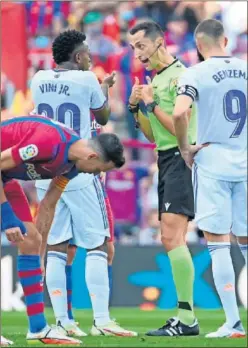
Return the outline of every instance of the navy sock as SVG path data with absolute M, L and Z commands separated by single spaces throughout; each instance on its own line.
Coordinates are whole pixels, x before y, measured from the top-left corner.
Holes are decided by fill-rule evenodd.
M 68 312 L 68 317 L 70 320 L 74 320 L 74 319 L 72 311 L 72 267 L 71 265 L 67 265 L 66 268 L 66 280 L 67 294 Z
M 108 270 L 109 286 L 109 302 L 111 301 L 112 289 L 113 281 L 112 266 L 113 265 L 108 265 Z

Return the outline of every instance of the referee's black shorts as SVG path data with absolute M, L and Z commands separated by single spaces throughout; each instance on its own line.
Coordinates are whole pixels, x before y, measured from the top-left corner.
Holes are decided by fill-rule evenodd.
M 177 147 L 164 151 L 158 151 L 158 163 L 159 175 L 158 186 L 159 208 L 159 220 L 161 220 L 161 213 L 168 213 L 181 214 L 187 216 L 190 220 L 194 218 L 194 202 L 191 171 L 186 165 L 180 153 L 179 149 Z

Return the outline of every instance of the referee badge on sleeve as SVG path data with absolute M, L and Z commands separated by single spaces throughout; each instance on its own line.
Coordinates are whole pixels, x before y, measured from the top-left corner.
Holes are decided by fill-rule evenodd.
M 36 146 L 37 145 L 31 144 L 30 145 L 23 147 L 19 149 L 19 154 L 22 160 L 25 161 L 32 158 L 36 157 L 38 154 L 38 147 Z

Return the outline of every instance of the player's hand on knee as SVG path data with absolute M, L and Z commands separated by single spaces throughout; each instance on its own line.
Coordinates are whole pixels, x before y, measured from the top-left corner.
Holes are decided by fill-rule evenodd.
M 20 228 L 21 227 L 14 227 L 12 228 L 6 229 L 5 232 L 8 240 L 13 243 L 17 243 L 23 241 L 24 241 L 24 236 Z
M 23 222 L 16 216 L 9 203 L 10 202 L 5 202 L 1 204 L 1 229 L 2 231 L 6 231 L 6 236 L 7 234 L 7 230 L 10 231 L 14 230 L 15 231 L 19 231 L 22 235 L 26 235 L 27 230 Z

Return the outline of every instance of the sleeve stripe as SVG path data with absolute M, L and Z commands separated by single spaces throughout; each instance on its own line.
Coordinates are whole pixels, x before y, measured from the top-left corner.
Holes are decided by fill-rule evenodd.
M 188 89 L 190 91 L 193 93 L 195 92 L 195 89 L 194 88 L 189 86 Z
M 70 180 L 62 176 L 58 176 L 60 177 L 55 177 L 54 180 L 55 185 L 59 190 L 64 191 L 65 188 L 69 181 Z

